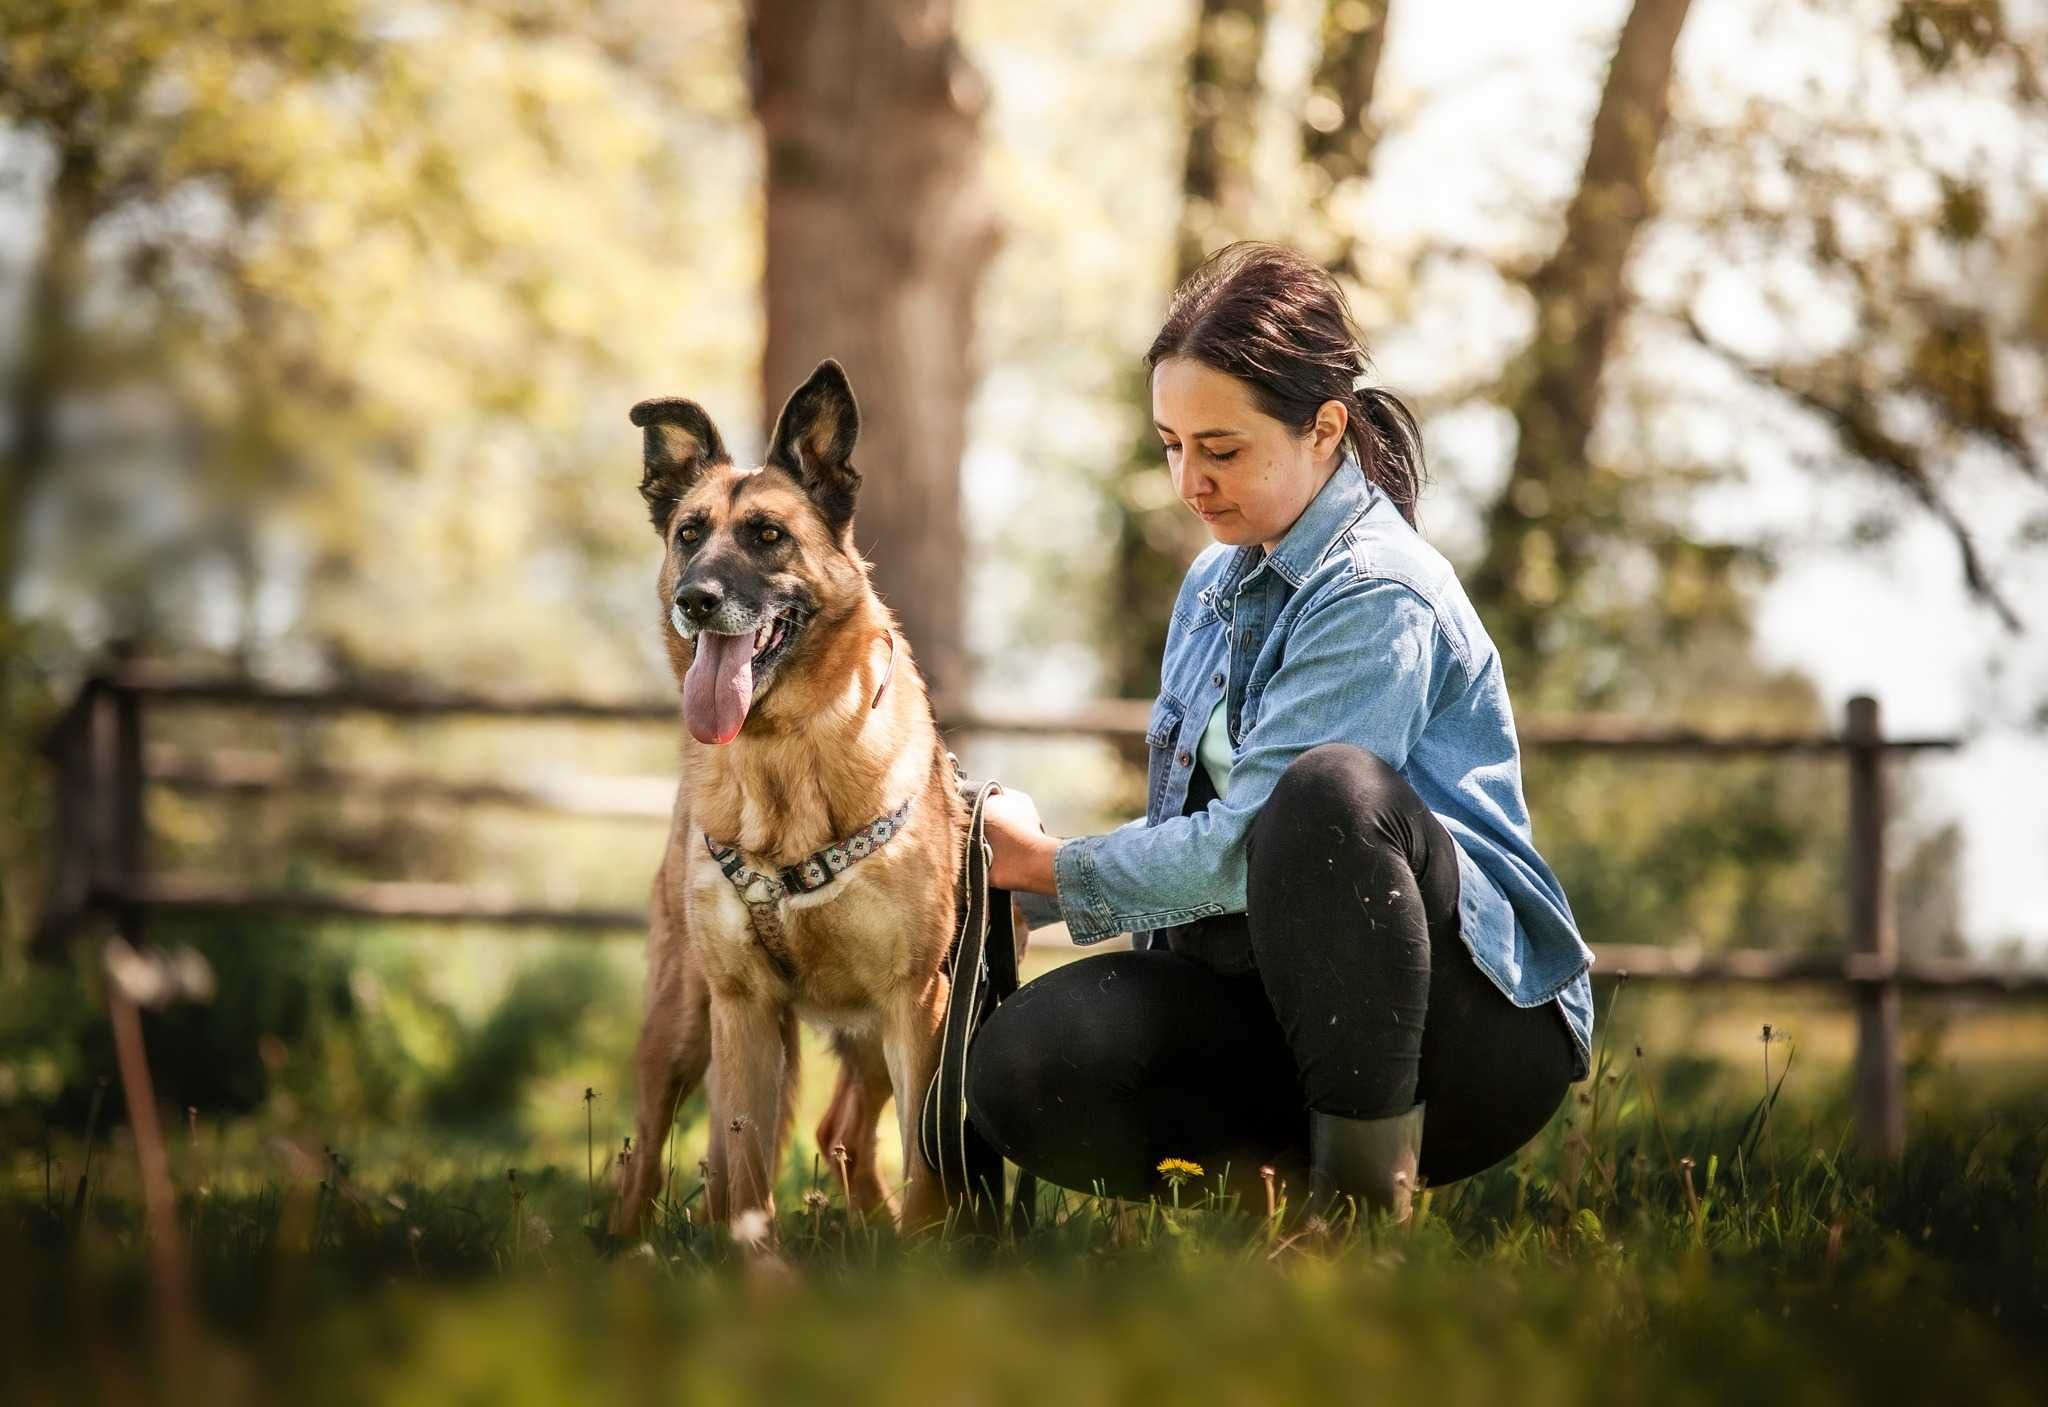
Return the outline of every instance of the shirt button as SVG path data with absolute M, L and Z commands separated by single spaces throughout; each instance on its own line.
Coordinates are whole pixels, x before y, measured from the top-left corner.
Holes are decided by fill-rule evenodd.
M 1178 766 L 1185 768 L 1189 766 L 1191 762 L 1191 754 L 1184 750 L 1177 754 L 1176 762 Z
M 1223 673 L 1219 671 L 1212 674 L 1211 682 L 1214 687 L 1222 687 L 1225 682 L 1225 677 Z

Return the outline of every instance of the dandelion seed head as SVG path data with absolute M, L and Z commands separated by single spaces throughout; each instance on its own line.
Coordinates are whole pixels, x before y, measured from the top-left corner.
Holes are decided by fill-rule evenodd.
M 747 1247 L 759 1246 L 766 1241 L 771 1226 L 766 1211 L 756 1208 L 740 1214 L 732 1223 L 732 1234 L 735 1241 Z

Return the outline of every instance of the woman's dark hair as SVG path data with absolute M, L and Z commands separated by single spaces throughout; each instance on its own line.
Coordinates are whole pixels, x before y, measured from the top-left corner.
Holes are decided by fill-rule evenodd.
M 1371 364 L 1341 288 L 1326 270 L 1290 247 L 1245 240 L 1219 249 L 1183 281 L 1173 295 L 1165 321 L 1144 359 L 1149 373 L 1165 360 L 1185 357 L 1246 382 L 1260 411 L 1305 434 L 1325 401 L 1338 400 L 1348 411 L 1347 436 L 1366 475 L 1388 495 L 1412 527 L 1417 525 L 1417 503 L 1424 472 L 1423 442 L 1415 417 L 1395 395 L 1381 388 L 1354 389 L 1353 383 Z

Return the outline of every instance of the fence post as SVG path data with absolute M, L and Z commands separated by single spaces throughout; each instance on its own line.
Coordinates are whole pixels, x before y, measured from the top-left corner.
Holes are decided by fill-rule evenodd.
M 1866 956 L 1887 976 L 1895 970 L 1898 956 L 1886 850 L 1888 800 L 1880 707 L 1876 698 L 1858 695 L 1847 702 L 1846 727 L 1850 776 L 1849 801 L 1848 892 L 1849 943 L 1852 953 Z M 1854 1087 L 1859 1138 L 1866 1150 L 1895 1160 L 1904 1148 L 1904 1114 L 1900 1054 L 1900 992 L 1895 980 L 1852 983 L 1858 1026 Z
M 123 682 L 115 687 L 116 728 L 118 769 L 114 782 L 117 825 L 114 856 L 124 897 L 115 914 L 119 933 L 132 946 L 139 946 L 144 938 L 145 912 L 137 891 L 147 872 L 147 827 L 145 811 L 144 695 Z
M 142 705 L 141 695 L 112 675 L 91 681 L 86 719 L 91 781 L 91 889 L 101 911 L 111 916 L 121 937 L 134 946 L 142 942 L 143 913 L 133 893 L 145 867 L 146 822 L 143 793 L 144 777 Z

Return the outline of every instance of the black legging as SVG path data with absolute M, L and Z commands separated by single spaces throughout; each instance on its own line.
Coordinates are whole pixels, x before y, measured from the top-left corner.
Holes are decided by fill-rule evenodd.
M 1293 1179 L 1306 1178 L 1309 1109 L 1358 1119 L 1395 1115 L 1427 1100 L 1419 1174 L 1436 1186 L 1476 1173 L 1512 1154 L 1547 1123 L 1574 1079 L 1576 1050 L 1555 1002 L 1517 1008 L 1478 967 L 1459 934 L 1459 876 L 1453 839 L 1401 775 L 1369 750 L 1333 743 L 1308 750 L 1287 769 L 1253 823 L 1248 840 L 1247 911 L 1168 931 L 1169 949 L 1109 953 L 1069 963 L 1023 986 L 990 1016 L 969 1053 L 968 1104 L 974 1123 L 1011 1161 L 1065 1187 L 1139 1198 L 1162 1191 L 1159 1160 L 1184 1157 L 1250 1191 L 1262 1163 Z M 1215 793 L 1204 785 L 1189 797 L 1192 811 Z

